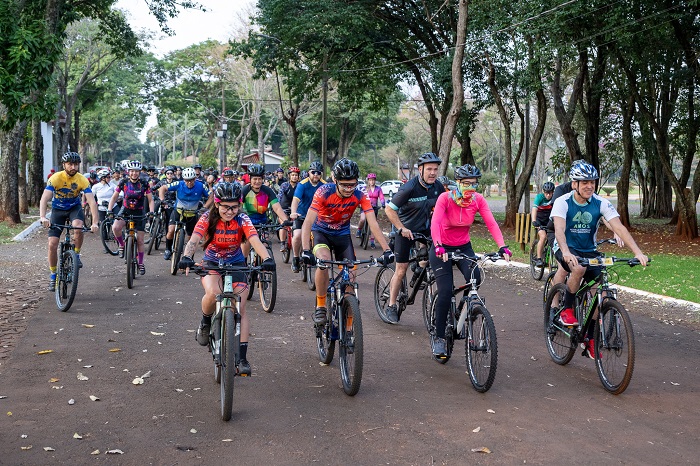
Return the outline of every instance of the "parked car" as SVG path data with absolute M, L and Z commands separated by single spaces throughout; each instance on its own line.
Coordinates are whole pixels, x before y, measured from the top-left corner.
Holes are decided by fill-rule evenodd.
M 398 190 L 403 184 L 400 180 L 388 180 L 381 183 L 380 187 L 385 197 L 392 197 Z

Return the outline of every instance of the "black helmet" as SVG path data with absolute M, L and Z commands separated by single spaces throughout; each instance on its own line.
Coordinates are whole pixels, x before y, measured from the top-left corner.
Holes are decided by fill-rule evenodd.
M 443 175 L 437 177 L 437 181 L 438 181 L 444 186 L 442 187 L 447 187 L 449 183 L 449 179 L 447 176 Z
M 148 165 L 150 166 L 147 166 L 146 171 L 156 171 L 156 167 L 152 165 Z
M 222 175 L 223 176 L 234 176 L 234 172 L 232 169 L 228 168 L 228 169 L 223 170 Z
M 265 169 L 264 165 L 258 164 L 252 164 L 248 166 L 248 172 L 251 177 L 253 176 L 257 176 L 262 177 L 265 175 Z
M 76 152 L 71 152 L 69 151 L 64 154 L 61 159 L 63 164 L 64 163 L 80 163 L 81 159 L 80 155 Z
M 318 161 L 315 161 L 310 164 L 309 171 L 316 171 L 323 172 L 323 167 L 322 163 Z
M 215 195 L 217 202 L 230 202 L 234 201 L 239 202 L 241 201 L 241 189 L 238 183 L 230 182 L 222 182 L 217 185 L 215 192 Z
M 334 176 L 336 180 L 340 180 L 359 179 L 359 167 L 354 161 L 344 158 L 336 162 L 334 166 L 332 171 Z
M 555 188 L 555 186 L 553 182 L 545 182 L 542 187 L 543 192 L 553 192 Z
M 441 164 L 442 161 L 439 156 L 431 152 L 427 152 L 429 153 L 425 153 L 420 156 L 417 163 L 418 167 L 419 167 L 426 163 L 436 163 Z
M 455 168 L 455 179 L 458 180 L 469 178 L 480 178 L 482 175 L 481 171 L 475 166 L 468 164 L 460 167 Z
M 198 163 L 196 164 L 194 164 L 192 168 L 196 169 L 200 169 L 200 170 L 202 169 L 202 165 Z

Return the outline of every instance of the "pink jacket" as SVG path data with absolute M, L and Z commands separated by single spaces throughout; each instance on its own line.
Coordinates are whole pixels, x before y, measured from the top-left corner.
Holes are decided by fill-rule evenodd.
M 478 211 L 499 248 L 505 245 L 501 231 L 484 197 L 480 194 L 474 192 L 472 201 L 468 206 L 460 207 L 452 200 L 450 191 L 440 195 L 437 201 L 432 218 L 431 227 L 431 234 L 435 246 L 462 246 L 470 241 L 470 228 Z

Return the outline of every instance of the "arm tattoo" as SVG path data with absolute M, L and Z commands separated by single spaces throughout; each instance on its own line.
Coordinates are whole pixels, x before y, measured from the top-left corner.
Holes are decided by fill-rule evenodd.
M 185 247 L 184 254 L 185 255 L 189 257 L 193 257 L 195 252 L 196 246 L 192 241 L 189 241 L 186 245 Z

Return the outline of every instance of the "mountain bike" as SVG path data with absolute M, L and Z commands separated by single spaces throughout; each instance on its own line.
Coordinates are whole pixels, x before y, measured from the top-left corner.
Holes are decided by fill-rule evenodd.
M 90 207 L 89 203 L 85 202 L 83 205 L 84 225 L 85 227 L 89 228 L 91 227 L 93 222 L 92 211 Z
M 178 271 L 178 264 L 183 253 L 187 234 L 186 229 L 186 222 L 182 219 L 197 215 L 197 212 L 193 211 L 188 211 L 181 209 L 177 209 L 178 216 L 175 225 L 175 231 L 174 231 L 170 270 L 171 275 L 176 275 Z
M 117 218 L 125 220 L 127 231 L 124 235 L 125 241 L 124 254 L 126 269 L 127 286 L 129 289 L 133 288 L 133 282 L 138 272 L 138 247 L 136 221 L 150 216 L 148 215 L 139 215 L 137 216 L 130 215 Z
M 483 393 L 490 389 L 495 379 L 498 353 L 496 332 L 493 320 L 485 305 L 485 300 L 479 296 L 476 274 L 477 269 L 481 270 L 481 279 L 484 280 L 483 265 L 488 260 L 494 262 L 501 257 L 498 253 L 487 253 L 480 257 L 471 257 L 457 251 L 449 255 L 452 262 L 456 263 L 463 259 L 471 262 L 471 274 L 469 282 L 453 289 L 450 307 L 445 332 L 445 338 L 447 342 L 447 353 L 445 357 L 435 359 L 444 364 L 450 359 L 455 340 L 465 340 L 465 350 L 466 362 L 470 381 L 476 391 Z M 432 299 L 427 318 L 430 323 L 429 332 L 432 340 L 435 336 L 435 306 L 437 302 L 437 292 Z M 457 305 L 456 296 L 460 293 L 465 293 Z
M 247 300 L 251 299 L 257 283 L 262 307 L 264 311 L 269 313 L 273 312 L 276 301 L 277 291 L 277 272 L 253 271 L 248 276 L 248 291 Z M 258 233 L 258 237 L 265 246 L 270 257 L 274 259 L 270 238 L 270 231 L 276 231 L 284 227 L 284 224 L 260 224 L 255 226 Z M 248 266 L 259 268 L 263 261 L 261 257 L 254 250 L 251 246 L 247 261 Z
M 196 265 L 190 270 L 201 276 L 206 276 L 211 270 L 219 273 L 223 278 L 223 290 L 216 298 L 216 310 L 212 317 L 210 328 L 209 343 L 209 348 L 214 361 L 214 373 L 215 381 L 220 384 L 221 416 L 223 421 L 230 421 L 232 413 L 235 376 L 239 375 L 238 366 L 240 359 L 240 336 L 241 316 L 240 311 L 241 299 L 240 294 L 245 290 L 241 289 L 234 290 L 232 276 L 241 272 L 248 274 L 254 271 L 259 272 L 260 268 L 256 267 L 225 265 L 220 263 L 216 266 L 210 266 Z
M 75 245 L 72 240 L 71 230 L 80 230 L 84 232 L 90 231 L 90 228 L 84 227 L 75 227 L 67 223 L 68 224 L 51 224 L 51 228 L 66 230 L 64 240 L 59 243 L 55 290 L 55 299 L 57 307 L 60 311 L 65 312 L 70 308 L 74 300 L 77 290 L 79 275 L 79 266 L 77 253 L 75 251 Z
M 292 246 L 292 232 L 293 234 L 292 227 L 288 226 L 283 228 L 286 232 L 286 240 L 282 244 L 282 255 L 284 263 L 288 263 L 293 251 Z
M 150 227 L 150 237 L 148 243 L 147 254 L 150 255 L 153 248 L 158 250 L 167 232 L 169 219 L 167 213 L 167 211 L 170 207 L 166 201 L 161 201 L 153 219 L 152 219 Z
M 404 276 L 397 298 L 397 310 L 399 318 L 408 305 L 414 304 L 418 292 L 423 289 L 422 304 L 422 311 L 426 328 L 429 329 L 429 322 L 426 317 L 432 298 L 436 291 L 435 281 L 428 261 L 428 251 L 432 244 L 431 239 L 419 233 L 413 233 L 415 241 L 409 252 L 409 267 L 413 274 L 409 283 Z M 389 300 L 390 284 L 395 272 L 395 264 L 387 266 L 382 266 L 376 275 L 374 289 L 374 303 L 378 315 L 383 322 L 390 323 L 386 315 L 386 310 Z
M 334 355 L 336 341 L 339 341 L 339 363 L 342 383 L 344 392 L 349 396 L 353 396 L 358 393 L 361 383 L 363 367 L 363 333 L 357 283 L 351 279 L 349 271 L 358 265 L 368 264 L 368 268 L 377 265 L 376 259 L 371 258 L 367 260 L 359 260 L 325 261 L 321 259 L 317 259 L 317 267 L 321 269 L 330 269 L 331 278 L 327 290 L 327 298 L 328 320 L 326 324 L 320 325 L 315 324 L 314 328 L 316 335 L 318 353 L 321 362 L 327 365 L 331 363 Z M 339 266 L 340 270 L 336 275 L 333 266 Z
M 118 255 L 119 244 L 118 243 L 112 229 L 114 221 L 108 214 L 105 218 L 100 225 L 100 235 L 102 244 L 106 252 L 111 255 L 114 256 Z M 108 201 L 103 201 L 102 205 L 107 207 L 109 203 Z
M 544 314 L 544 331 L 547 349 L 553 361 L 560 365 L 566 365 L 572 358 L 578 344 L 585 344 L 590 325 L 594 325 L 595 361 L 597 372 L 604 388 L 612 394 L 620 394 L 628 387 L 634 370 L 635 354 L 634 333 L 630 317 L 622 304 L 617 301 L 617 290 L 611 286 L 611 277 L 613 267 L 625 264 L 631 267 L 641 264 L 636 258 L 627 258 L 607 257 L 602 254 L 596 258 L 576 258 L 582 266 L 601 266 L 601 273 L 595 278 L 582 284 L 575 297 L 574 311 L 579 323 L 575 326 L 565 326 L 560 322 L 559 317 L 564 308 L 563 304 L 566 287 L 564 283 L 553 286 L 547 298 Z
M 536 280 L 541 280 L 544 274 L 545 267 L 551 272 L 549 273 L 555 272 L 558 267 L 558 263 L 550 246 L 549 241 L 545 240 L 545 244 L 543 250 L 542 265 L 537 265 L 537 251 L 539 240 L 537 232 L 541 230 L 546 231 L 546 227 L 541 226 L 536 228 L 530 250 L 530 270 L 532 277 Z
M 371 233 L 369 227 L 369 223 L 365 220 L 363 227 L 359 230 L 360 232 L 360 236 L 358 237 L 359 243 L 359 244 L 362 248 L 366 250 L 369 242 L 369 238 Z

